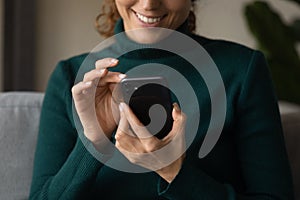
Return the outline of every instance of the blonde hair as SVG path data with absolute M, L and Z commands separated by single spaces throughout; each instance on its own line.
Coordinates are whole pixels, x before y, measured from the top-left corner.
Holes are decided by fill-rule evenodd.
M 95 23 L 95 27 L 98 33 L 102 36 L 106 38 L 111 36 L 114 35 L 114 28 L 117 21 L 120 17 L 119 13 L 115 4 L 115 0 L 103 0 L 100 13 L 96 18 Z M 196 17 L 193 10 L 194 6 L 194 1 L 196 1 L 197 0 L 192 0 L 192 8 L 189 14 L 188 19 L 188 28 L 190 32 L 195 32 L 196 26 Z

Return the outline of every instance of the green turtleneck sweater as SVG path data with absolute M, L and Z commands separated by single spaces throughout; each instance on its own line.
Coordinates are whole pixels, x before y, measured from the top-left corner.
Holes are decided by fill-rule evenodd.
M 39 134 L 35 157 L 34 168 L 30 199 L 90 199 L 145 200 L 149 199 L 196 200 L 251 199 L 255 200 L 264 199 L 293 199 L 292 182 L 284 141 L 278 108 L 266 62 L 261 53 L 231 42 L 207 39 L 199 36 L 186 33 L 205 48 L 216 64 L 225 86 L 226 94 L 226 118 L 222 133 L 216 145 L 206 157 L 199 159 L 198 153 L 209 124 L 211 103 L 208 90 L 201 76 L 191 69 L 186 61 L 173 55 L 169 52 L 150 49 L 130 52 L 119 57 L 119 65 L 112 70 L 125 73 L 136 66 L 147 63 L 160 63 L 170 66 L 187 78 L 197 96 L 201 115 L 197 134 L 188 150 L 181 170 L 169 185 L 154 172 L 140 173 L 129 173 L 116 170 L 104 165 L 91 155 L 79 138 L 72 114 L 72 98 L 71 89 L 74 84 L 78 70 L 88 55 L 84 54 L 59 62 L 49 81 L 44 100 L 41 116 Z M 93 62 L 108 55 L 107 51 L 121 51 L 119 43 L 130 45 L 131 41 L 118 41 L 116 45 L 95 53 L 86 72 L 94 67 Z M 116 33 L 123 31 L 123 24 L 120 20 L 116 26 Z M 187 105 L 187 115 L 194 110 L 195 105 Z M 185 33 L 184 25 L 178 30 Z M 193 121 L 193 117 L 188 117 L 188 121 Z

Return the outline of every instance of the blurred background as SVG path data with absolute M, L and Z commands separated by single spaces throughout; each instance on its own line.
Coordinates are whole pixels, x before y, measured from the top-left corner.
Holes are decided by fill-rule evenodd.
M 26 90 L 45 91 L 48 79 L 58 61 L 92 50 L 103 39 L 99 36 L 94 27 L 94 21 L 100 9 L 101 0 L 0 0 L 0 91 Z M 299 42 L 300 32 L 292 32 L 299 28 L 300 16 L 300 5 L 299 0 L 264 0 L 257 2 L 250 0 L 229 0 L 225 1 L 213 0 L 200 0 L 197 4 L 197 33 L 206 37 L 222 39 L 238 42 L 250 47 L 263 50 L 268 59 L 273 77 L 276 84 L 276 89 L 281 99 L 289 100 L 300 104 L 300 47 Z M 279 57 L 283 59 L 276 60 Z

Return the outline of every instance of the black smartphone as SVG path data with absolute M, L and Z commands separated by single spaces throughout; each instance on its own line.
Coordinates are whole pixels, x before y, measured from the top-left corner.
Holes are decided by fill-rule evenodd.
M 124 78 L 120 83 L 121 91 L 123 100 L 132 110 L 144 126 L 146 126 L 149 132 L 158 138 L 161 139 L 167 135 L 171 131 L 173 123 L 172 112 L 173 106 L 171 100 L 171 92 L 168 88 L 166 80 L 160 76 L 155 77 L 150 77 L 128 78 Z

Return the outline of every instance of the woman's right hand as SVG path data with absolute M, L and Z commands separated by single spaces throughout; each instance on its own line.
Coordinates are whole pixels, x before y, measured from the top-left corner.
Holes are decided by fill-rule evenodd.
M 116 66 L 118 64 L 118 60 L 111 58 L 106 58 L 97 61 L 95 69 L 90 71 L 85 74 L 82 81 L 73 86 L 72 93 L 76 110 L 83 127 L 85 136 L 92 142 L 97 149 L 102 148 L 104 139 L 103 137 L 105 134 L 107 138 L 110 139 L 113 131 L 117 127 L 116 120 L 118 123 L 119 113 L 118 104 L 114 101 L 112 93 L 115 88 L 116 84 L 120 82 L 126 75 L 118 72 L 109 72 L 107 68 Z

